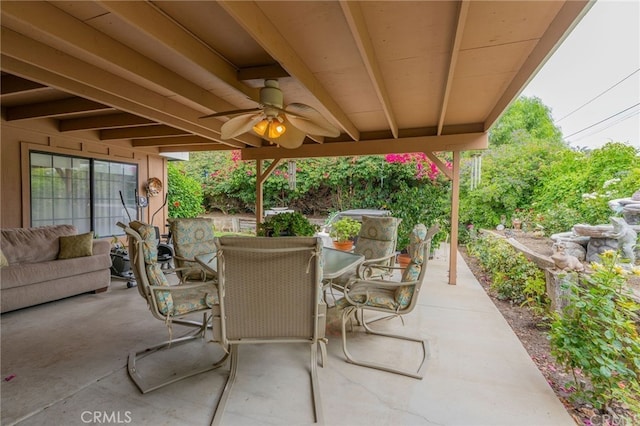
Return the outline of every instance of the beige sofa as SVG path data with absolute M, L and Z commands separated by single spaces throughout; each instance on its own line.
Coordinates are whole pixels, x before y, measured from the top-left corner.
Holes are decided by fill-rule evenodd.
M 69 225 L 57 225 L 32 228 L 1 229 L 0 246 L 2 261 L 7 265 L 0 268 L 0 312 L 2 313 L 71 296 L 92 291 L 106 291 L 110 283 L 110 270 L 111 262 L 109 241 L 103 240 L 85 241 L 91 254 L 78 257 L 59 259 L 60 249 L 60 236 L 77 235 L 76 227 Z M 72 239 L 66 238 L 66 244 Z

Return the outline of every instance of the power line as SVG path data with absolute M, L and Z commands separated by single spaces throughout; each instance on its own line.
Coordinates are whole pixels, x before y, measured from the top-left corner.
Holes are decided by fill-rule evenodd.
M 598 122 L 584 128 L 567 136 L 565 136 L 565 140 L 577 134 L 587 130 L 610 119 L 619 115 L 639 105 L 640 105 L 640 102 L 625 109 L 606 118 Z
M 570 116 L 581 109 L 597 99 L 623 82 L 632 76 L 640 71 L 640 67 L 639 69 L 637 69 L 627 76 L 599 94 L 576 109 L 572 111 L 556 121 L 556 123 L 558 123 L 564 119 Z
M 602 128 L 603 129 L 598 129 L 590 133 L 588 133 L 579 137 L 578 138 L 567 142 L 573 143 L 577 142 L 587 137 L 600 133 L 605 130 L 614 126 L 636 115 L 640 115 L 640 110 L 636 111 L 633 111 L 629 114 L 620 118 L 617 120 Z

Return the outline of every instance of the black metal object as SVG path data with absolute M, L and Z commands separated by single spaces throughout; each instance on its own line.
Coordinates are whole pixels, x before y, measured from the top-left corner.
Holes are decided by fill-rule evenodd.
M 122 249 L 116 249 L 111 251 L 111 257 L 112 265 L 110 269 L 111 273 L 111 277 L 121 279 L 127 280 L 127 287 L 130 288 L 136 286 L 135 278 L 131 269 L 130 259 L 126 250 Z
M 112 250 L 111 255 L 112 262 L 111 273 L 111 277 L 126 279 L 128 289 L 136 286 L 135 278 L 131 270 L 130 260 L 126 249 L 120 249 Z M 154 226 L 158 252 L 158 261 L 163 269 L 170 269 L 172 266 L 172 262 L 174 255 L 174 249 L 170 239 L 170 234 L 167 235 L 164 243 L 158 226 Z M 136 201 L 139 214 L 141 218 L 143 208 L 149 206 L 145 197 L 138 197 L 136 189 Z M 168 199 L 168 194 L 165 194 L 164 201 L 162 205 L 154 212 L 151 218 L 151 223 L 153 223 L 156 214 L 162 210 L 166 206 Z M 121 203 L 131 223 L 132 219 L 129 213 L 121 190 L 119 192 Z

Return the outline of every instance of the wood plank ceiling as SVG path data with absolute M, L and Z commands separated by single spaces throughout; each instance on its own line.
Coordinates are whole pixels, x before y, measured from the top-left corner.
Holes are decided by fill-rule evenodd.
M 117 143 L 165 152 L 243 148 L 243 158 L 303 157 L 411 151 L 454 151 L 486 148 L 486 132 L 591 5 L 585 1 L 462 1 L 57 1 L 45 2 L 1 1 L 2 118 L 7 122 L 22 120 L 53 120 L 60 132 L 89 132 L 105 144 Z M 292 150 L 277 148 L 250 132 L 226 141 L 219 134 L 226 117 L 201 119 L 204 114 L 257 106 L 264 78 L 278 78 L 286 103 L 304 103 L 320 111 L 340 132 L 339 137 L 315 141 L 307 138 L 303 146 Z

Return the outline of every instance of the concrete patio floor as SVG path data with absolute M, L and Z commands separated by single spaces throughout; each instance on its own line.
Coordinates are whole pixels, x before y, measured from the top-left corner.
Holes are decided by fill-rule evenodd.
M 396 318 L 375 325 L 428 339 L 430 351 L 425 378 L 418 380 L 345 363 L 339 334 L 329 329 L 328 362 L 318 371 L 326 425 L 575 425 L 504 319 L 459 256 L 458 286 L 447 285 L 447 251 L 441 248 L 428 266 L 427 279 L 416 310 L 405 318 L 405 326 Z M 1 425 L 44 425 L 122 424 L 143 425 L 208 425 L 222 389 L 228 366 L 187 379 L 144 395 L 139 392 L 127 375 L 126 365 L 128 352 L 133 349 L 142 349 L 167 339 L 167 331 L 163 324 L 151 316 L 135 288 L 127 289 L 124 280 L 113 280 L 109 292 L 96 295 L 88 294 L 1 315 L 1 372 L 3 380 L 15 374 L 12 380 L 1 382 Z M 308 345 L 248 345 L 241 347 L 238 375 L 222 421 L 227 425 L 295 425 L 313 424 Z M 367 336 L 356 326 L 348 338 L 354 355 L 405 365 L 416 361 L 416 348 L 409 345 L 392 345 L 384 338 Z M 205 342 L 175 348 L 140 366 L 148 372 L 157 366 L 170 375 L 173 367 L 202 362 L 221 355 L 218 344 Z M 174 325 L 174 335 L 180 335 L 182 328 Z

